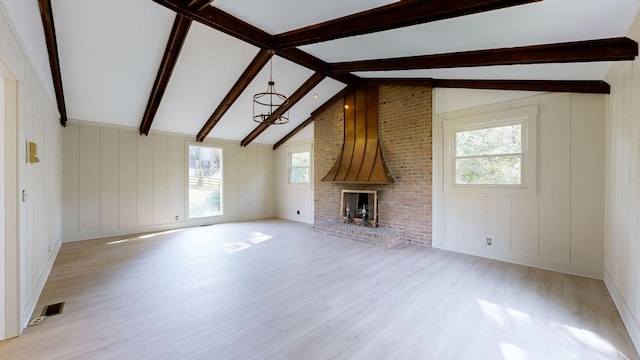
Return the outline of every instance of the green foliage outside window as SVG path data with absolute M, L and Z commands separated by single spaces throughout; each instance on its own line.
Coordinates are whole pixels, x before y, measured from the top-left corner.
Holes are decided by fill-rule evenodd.
M 522 184 L 522 160 L 523 156 L 522 137 L 522 124 L 509 125 L 455 132 L 455 184 L 514 185 Z
M 290 153 L 289 183 L 298 184 L 308 184 L 310 181 L 310 152 L 300 152 L 298 153 Z

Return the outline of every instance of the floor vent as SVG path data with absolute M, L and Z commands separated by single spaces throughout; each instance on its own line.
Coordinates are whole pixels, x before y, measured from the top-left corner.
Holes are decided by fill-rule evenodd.
M 53 304 L 45 306 L 42 313 L 42 316 L 53 316 L 62 313 L 64 305 L 64 301 L 59 303 Z

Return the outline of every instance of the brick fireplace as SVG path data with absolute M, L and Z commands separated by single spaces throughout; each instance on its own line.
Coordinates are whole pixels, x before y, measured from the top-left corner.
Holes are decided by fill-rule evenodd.
M 393 86 L 379 86 L 378 117 L 379 140 L 386 164 L 396 181 L 392 184 L 339 184 L 322 182 L 321 179 L 330 171 L 341 151 L 344 139 L 344 120 L 343 101 L 339 100 L 314 118 L 314 195 L 315 229 L 326 233 L 355 240 L 374 243 L 378 239 L 396 235 L 402 242 L 431 247 L 432 220 L 432 122 L 431 89 L 427 87 Z M 362 226 L 344 224 L 342 205 L 342 190 L 359 191 L 357 190 L 375 191 L 377 195 L 377 209 L 378 227 L 367 230 Z M 392 241 L 381 246 L 392 246 L 398 242 Z M 331 227 L 338 223 L 340 227 Z

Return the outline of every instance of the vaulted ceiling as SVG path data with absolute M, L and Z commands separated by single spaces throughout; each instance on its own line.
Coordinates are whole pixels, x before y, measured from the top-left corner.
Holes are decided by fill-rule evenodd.
M 201 141 L 207 137 L 234 140 L 245 146 L 252 142 L 278 145 L 298 129 L 311 122 L 315 111 L 347 87 L 365 83 L 427 83 L 433 86 L 554 91 L 608 92 L 608 85 L 603 82 L 612 61 L 629 61 L 637 55 L 637 43 L 625 37 L 640 5 L 639 0 L 370 0 L 364 1 L 234 0 L 39 0 L 62 117 L 139 128 L 141 135 L 153 130 L 188 134 Z M 252 120 L 252 95 L 266 90 L 271 60 L 276 90 L 291 98 L 290 121 L 287 125 L 260 125 Z

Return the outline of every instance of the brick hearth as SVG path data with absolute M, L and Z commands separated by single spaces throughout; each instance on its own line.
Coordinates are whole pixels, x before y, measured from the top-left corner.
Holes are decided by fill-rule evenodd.
M 376 228 L 346 224 L 336 221 L 327 220 L 314 223 L 314 229 L 324 234 L 361 242 L 380 247 L 389 248 L 404 243 L 401 230 L 385 228 Z

